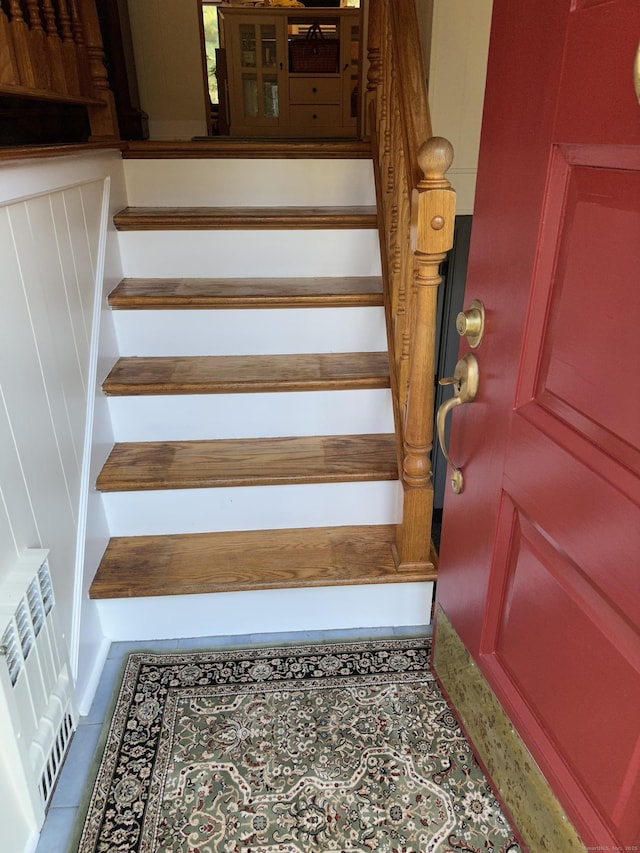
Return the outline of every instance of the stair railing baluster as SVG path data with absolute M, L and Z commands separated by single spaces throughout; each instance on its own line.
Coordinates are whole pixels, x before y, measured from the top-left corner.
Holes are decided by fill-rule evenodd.
M 83 105 L 87 110 L 91 134 L 89 141 L 113 142 L 119 138 L 114 96 L 110 88 L 104 61 L 105 57 L 95 0 L 0 0 L 0 96 L 16 96 L 22 98 Z
M 89 62 L 85 35 L 77 0 L 68 0 L 68 5 L 71 21 L 71 28 L 77 61 L 80 89 L 83 95 L 92 95 L 93 87 L 89 66 Z
M 43 16 L 45 25 L 46 37 L 46 46 L 50 69 L 51 79 L 51 87 L 53 91 L 65 93 L 68 91 L 65 77 L 62 53 L 62 42 L 58 30 L 56 18 L 52 0 L 43 0 Z
M 46 35 L 42 23 L 39 4 L 38 0 L 26 0 L 26 4 L 29 18 L 28 38 L 29 48 L 31 53 L 37 88 L 44 90 L 48 90 L 51 83 L 51 76 L 48 62 L 42 62 L 42 57 L 46 55 Z
M 3 8 L 0 5 L 0 84 L 6 84 L 12 86 L 19 84 L 20 80 L 13 39 L 11 31 L 12 27 L 6 14 Z
M 61 39 L 62 43 L 62 57 L 67 90 L 74 95 L 80 95 L 81 91 L 78 64 L 78 57 L 71 27 L 71 17 L 68 9 L 67 0 L 58 0 L 58 9 Z
M 381 80 L 382 69 L 381 42 L 381 3 L 377 0 L 370 0 L 366 36 L 368 65 L 367 72 L 367 84 L 364 113 L 366 137 L 370 138 L 372 133 L 372 125 L 371 110 L 375 105 Z
M 33 57 L 30 50 L 29 28 L 24 18 L 19 0 L 10 0 L 10 32 L 15 54 L 19 77 L 19 82 L 21 86 L 37 90 L 37 75 Z

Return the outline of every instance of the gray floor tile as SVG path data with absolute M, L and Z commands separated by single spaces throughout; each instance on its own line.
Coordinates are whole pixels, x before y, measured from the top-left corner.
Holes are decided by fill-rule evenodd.
M 101 724 L 79 725 L 73 737 L 58 780 L 54 792 L 51 803 L 51 808 L 64 807 L 78 807 L 83 797 L 87 775 L 93 761 L 102 726 Z
M 35 853 L 65 853 L 70 839 L 77 812 L 75 808 L 68 807 L 64 808 L 50 808 L 45 821 Z
M 226 648 L 243 647 L 249 645 L 251 641 L 249 635 L 240 635 L 238 636 L 230 635 L 228 636 L 214 636 L 205 638 L 199 637 L 182 639 L 178 641 L 178 648 L 182 650 L 194 650 L 212 648 Z
M 166 651 L 175 650 L 178 646 L 178 639 L 171 639 L 169 640 L 157 640 L 120 642 L 116 642 L 112 643 L 109 651 L 108 658 L 121 658 L 130 652 L 151 650 L 158 651 Z
M 393 631 L 394 636 L 401 637 L 411 638 L 430 637 L 432 634 L 432 625 L 419 625 L 417 626 L 403 626 L 394 628 Z

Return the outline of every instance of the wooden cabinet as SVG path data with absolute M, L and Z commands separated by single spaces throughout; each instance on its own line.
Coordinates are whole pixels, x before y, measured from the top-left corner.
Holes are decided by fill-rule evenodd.
M 221 97 L 221 107 L 231 136 L 298 138 L 356 137 L 358 132 L 360 76 L 360 11 L 356 9 L 324 9 L 256 8 L 221 6 L 218 11 L 221 43 L 226 64 L 222 78 L 225 84 Z

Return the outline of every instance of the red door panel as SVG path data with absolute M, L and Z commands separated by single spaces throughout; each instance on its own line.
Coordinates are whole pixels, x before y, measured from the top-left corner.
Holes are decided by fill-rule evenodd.
M 637 360 L 636 321 L 640 307 L 640 151 L 633 158 L 627 149 L 606 148 L 610 167 L 602 168 L 597 161 L 603 149 L 582 148 L 578 154 L 561 146 L 554 148 L 531 302 L 518 399 L 534 397 L 544 407 L 611 454 L 640 472 L 640 395 L 632 394 L 634 366 Z M 621 374 L 627 374 L 626 388 L 620 388 Z M 612 167 L 619 160 L 625 168 Z
M 495 0 L 466 301 L 482 299 L 486 310 L 486 334 L 476 353 L 480 367 L 480 390 L 475 403 L 457 408 L 452 419 L 451 455 L 465 472 L 465 492 L 445 499 L 437 599 L 494 690 L 588 847 L 627 848 L 640 843 L 640 376 L 638 347 L 640 308 L 640 108 L 633 87 L 632 67 L 640 36 L 640 2 L 632 0 Z
M 620 649 L 610 638 L 617 635 L 617 617 L 608 613 L 571 561 L 520 510 L 506 501 L 505 510 L 512 510 L 512 532 L 508 549 L 506 589 L 497 627 L 494 667 L 501 667 L 519 696 L 535 714 L 539 728 L 538 736 L 548 733 L 565 766 L 603 813 L 611 815 L 623 835 L 637 829 L 637 805 L 640 795 L 638 776 L 630 791 L 627 786 L 627 772 L 630 759 L 639 746 L 637 710 L 640 705 L 640 683 L 634 663 L 628 657 L 630 643 L 622 643 Z M 551 777 L 555 777 L 555 767 L 553 761 L 544 768 Z M 536 656 L 531 655 L 532 640 L 536 648 Z M 575 667 L 576 660 L 585 661 L 583 666 Z M 598 747 L 584 750 L 585 743 Z M 586 703 L 590 713 L 583 713 Z
M 538 525 L 550 542 L 570 560 L 577 573 L 614 609 L 634 625 L 640 612 L 640 585 L 638 575 L 638 561 L 640 557 L 640 527 L 630 523 L 637 511 L 637 505 L 597 470 L 597 454 L 580 454 L 579 442 L 565 448 L 551 429 L 550 435 L 523 419 L 514 419 L 510 454 L 505 466 L 504 489 Z

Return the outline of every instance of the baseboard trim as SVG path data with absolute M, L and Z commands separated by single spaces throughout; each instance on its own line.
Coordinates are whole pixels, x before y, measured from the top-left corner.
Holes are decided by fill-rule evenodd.
M 99 646 L 91 663 L 82 691 L 76 695 L 76 700 L 80 716 L 86 716 L 89 714 L 94 697 L 98 687 L 109 652 L 111 645 L 111 640 L 107 638 L 103 638 Z
M 586 853 L 586 849 L 528 749 L 514 728 L 494 693 L 442 609 L 438 607 L 436 612 L 433 668 L 479 758 L 511 816 L 530 853 L 547 853 L 551 850 L 567 853 Z M 486 725 L 491 718 L 491 726 Z

